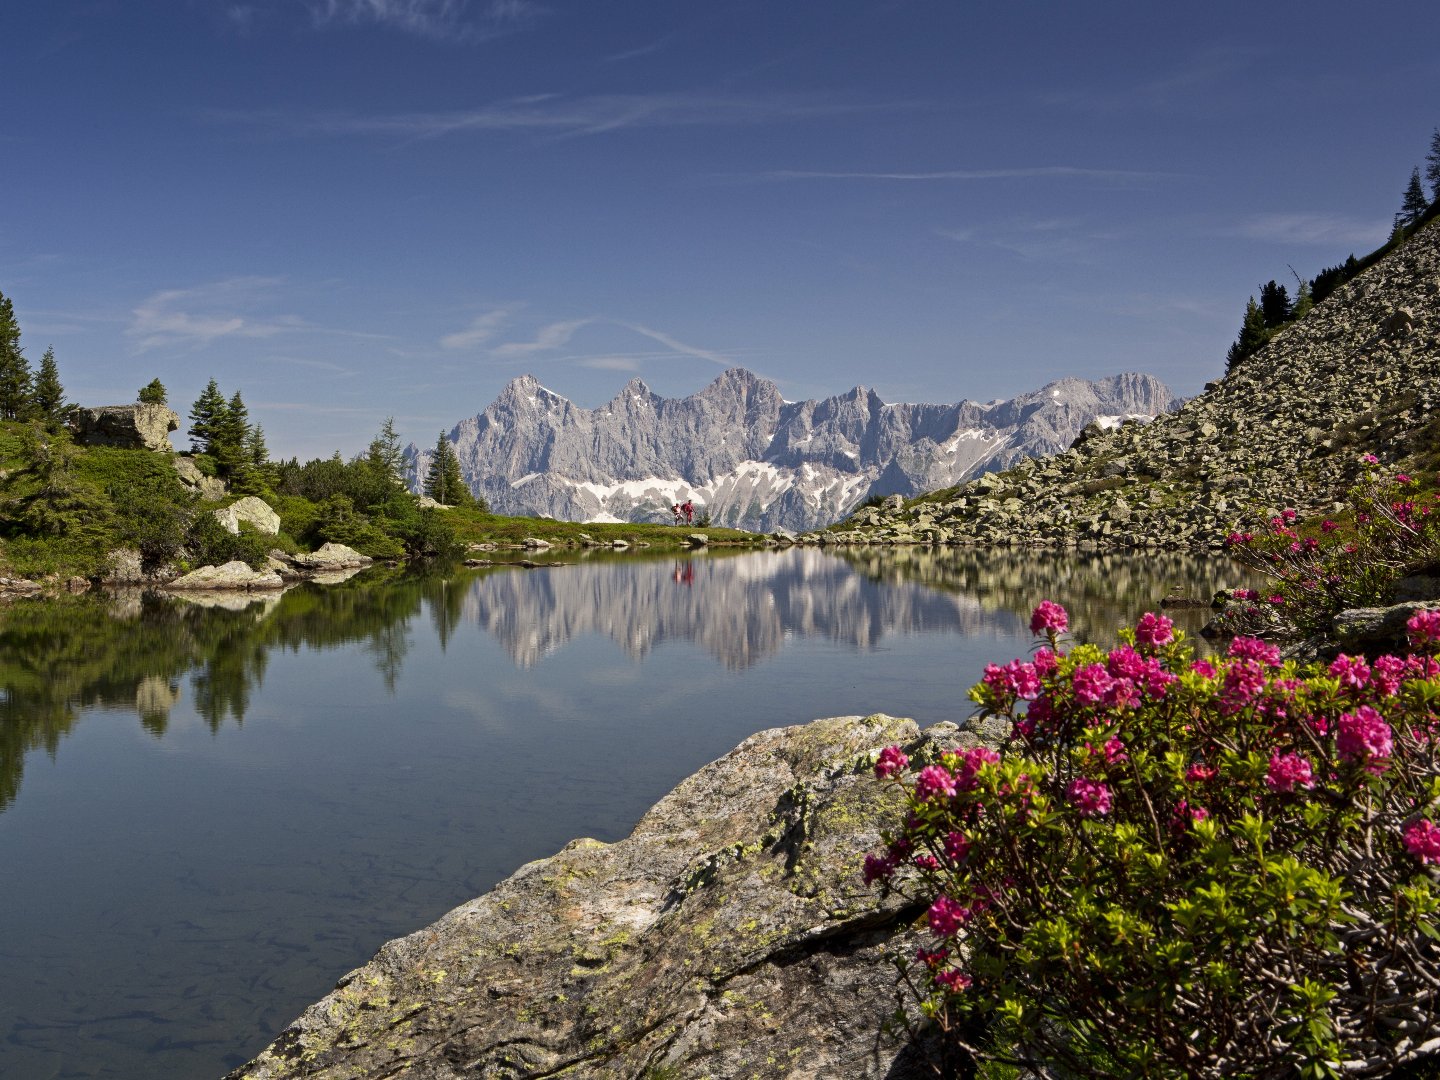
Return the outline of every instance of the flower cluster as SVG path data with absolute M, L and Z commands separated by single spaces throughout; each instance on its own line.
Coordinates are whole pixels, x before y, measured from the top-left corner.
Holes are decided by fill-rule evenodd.
M 1440 923 L 1440 682 L 1440 611 L 1418 611 L 1408 629 L 1420 651 L 1403 656 L 1346 657 L 1302 668 L 1264 640 L 1237 636 L 1224 655 L 1199 660 L 1168 618 L 1148 613 L 1109 651 L 1087 643 L 1066 649 L 1067 612 L 1048 600 L 1037 608 L 1031 626 L 1045 641 L 1029 659 L 989 666 L 970 694 L 986 715 L 1009 718 L 1013 733 L 1003 755 L 989 748 L 890 747 L 879 753 L 874 773 L 905 793 L 906 819 L 865 862 L 866 882 L 916 895 L 936 945 L 921 949 L 905 970 L 923 1012 L 948 1032 L 986 1030 L 1009 1055 L 1087 1075 L 1192 1073 L 1199 1054 L 1243 1074 L 1323 1073 L 1340 1060 L 1373 1062 L 1358 1075 L 1386 1072 L 1440 1032 L 1440 993 L 1425 972 Z M 965 1037 L 960 1049 L 984 1059 L 986 1047 Z

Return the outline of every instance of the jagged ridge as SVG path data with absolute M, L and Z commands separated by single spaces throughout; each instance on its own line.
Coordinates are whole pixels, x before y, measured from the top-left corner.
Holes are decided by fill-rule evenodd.
M 760 531 L 808 529 L 831 523 L 873 494 L 915 494 L 1065 447 L 1095 417 L 1152 416 L 1178 404 L 1166 387 L 1152 376 L 1130 373 L 1094 382 L 1067 378 L 1012 400 L 980 404 L 885 404 L 873 390 L 857 387 L 847 394 L 816 401 L 784 402 L 775 383 L 735 367 L 695 394 L 682 399 L 660 398 L 636 377 L 607 405 L 586 410 L 545 388 L 530 374 L 514 379 L 485 411 L 458 424 L 451 433 L 466 481 L 500 513 L 580 520 L 668 521 L 670 505 L 690 498 L 706 507 L 715 523 Z M 410 482 L 417 491 L 429 464 L 429 450 L 407 449 Z

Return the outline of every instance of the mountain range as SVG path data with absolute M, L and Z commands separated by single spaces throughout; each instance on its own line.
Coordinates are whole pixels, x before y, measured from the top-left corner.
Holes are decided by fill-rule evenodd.
M 1162 382 L 1145 374 L 1127 373 L 1096 381 L 1066 378 L 1010 400 L 945 404 L 888 404 L 863 386 L 825 400 L 785 401 L 774 383 L 742 368 L 731 368 L 699 392 L 679 399 L 659 397 L 636 377 L 613 400 L 595 409 L 584 408 L 545 388 L 530 374 L 513 379 L 484 411 L 457 424 L 449 434 L 467 484 L 498 513 L 587 521 L 669 522 L 671 505 L 690 499 L 717 524 L 758 531 L 814 529 L 840 519 L 871 496 L 922 493 L 1012 465 L 1024 458 L 1063 451 L 1092 420 L 1112 427 L 1125 418 L 1149 419 L 1180 404 Z M 419 492 L 434 450 L 411 445 L 406 451 L 408 481 Z

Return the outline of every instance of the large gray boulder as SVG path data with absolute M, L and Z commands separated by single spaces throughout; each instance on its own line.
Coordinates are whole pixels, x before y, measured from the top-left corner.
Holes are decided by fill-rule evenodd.
M 177 456 L 173 460 L 173 464 L 182 484 L 190 491 L 206 501 L 216 501 L 226 496 L 228 489 L 224 481 L 218 478 L 206 476 L 190 457 Z
M 896 1005 L 896 974 L 887 954 L 915 948 L 919 910 L 862 884 L 863 857 L 901 816 L 897 791 L 873 779 L 871 766 L 880 746 L 932 738 L 946 745 L 973 744 L 980 737 L 943 723 L 921 736 L 913 721 L 878 715 L 835 718 L 759 733 L 680 784 L 644 816 L 629 837 L 612 845 L 581 838 L 551 857 L 528 864 L 488 893 L 456 909 L 430 927 L 389 943 L 284 1031 L 257 1059 L 231 1073 L 231 1080 L 334 1080 L 401 1075 L 436 1080 L 466 1077 L 792 1077 L 899 1078 L 928 1075 L 914 1059 L 918 1054 L 880 1032 Z
M 174 448 L 169 441 L 168 433 L 179 428 L 180 416 L 165 405 L 137 403 L 133 404 L 81 408 L 76 411 L 72 424 L 75 441 L 81 445 L 121 447 L 173 452 Z
M 291 565 L 300 570 L 326 572 L 365 566 L 373 563 L 372 559 L 345 545 L 327 542 L 315 552 L 295 554 L 288 557 Z
M 253 570 L 243 561 L 235 560 L 219 566 L 203 566 L 166 584 L 165 588 L 178 591 L 197 590 L 222 590 L 245 591 L 280 589 L 284 588 L 284 583 L 279 575 L 270 570 L 260 571 Z
M 247 523 L 260 533 L 267 535 L 276 535 L 280 527 L 280 515 L 272 508 L 257 496 L 245 496 L 229 506 L 213 511 L 215 517 L 222 527 L 232 534 L 239 534 L 241 522 Z

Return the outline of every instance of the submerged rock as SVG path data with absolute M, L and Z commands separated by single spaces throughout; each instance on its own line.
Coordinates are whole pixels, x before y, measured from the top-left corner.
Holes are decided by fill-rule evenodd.
M 285 588 L 280 575 L 270 570 L 257 571 L 252 569 L 243 561 L 235 560 L 219 566 L 204 566 L 166 584 L 165 588 L 178 591 L 195 590 L 228 590 L 243 591 L 277 589 Z
M 900 814 L 897 791 L 872 779 L 871 765 L 880 746 L 932 738 L 951 746 L 980 740 L 945 723 L 921 735 L 912 721 L 876 715 L 834 718 L 760 733 L 681 783 L 644 816 L 628 838 L 612 844 L 577 839 L 555 856 L 528 864 L 490 891 L 415 934 L 389 943 L 284 1031 L 257 1059 L 230 1074 L 232 1080 L 409 1076 L 431 1080 L 485 1077 L 889 1077 L 927 1076 L 914 1051 L 880 1032 L 896 1005 L 896 972 L 886 957 L 892 949 L 912 949 L 918 910 L 862 884 L 862 859 Z

